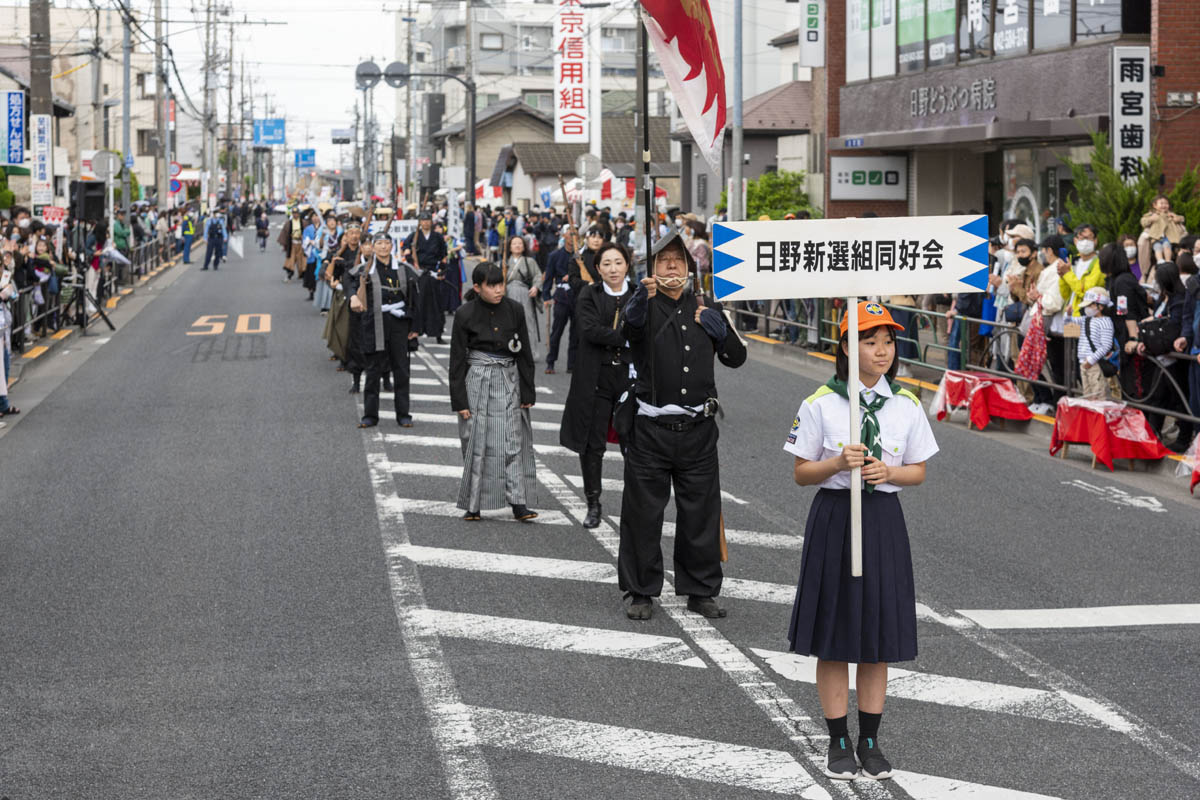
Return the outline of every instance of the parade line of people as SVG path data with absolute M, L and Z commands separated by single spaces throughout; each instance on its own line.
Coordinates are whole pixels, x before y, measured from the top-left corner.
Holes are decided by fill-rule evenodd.
M 482 510 L 510 507 L 516 520 L 534 521 L 537 490 L 531 410 L 536 404 L 535 368 L 540 356 L 536 300 L 541 285 L 555 302 L 546 371 L 550 373 L 568 323 L 570 387 L 559 431 L 559 443 L 579 455 L 587 507 L 583 528 L 601 525 L 602 460 L 608 443 L 618 443 L 624 459 L 617 570 L 629 620 L 649 620 L 665 583 L 661 541 L 665 507 L 675 492 L 674 587 L 691 611 L 711 619 L 727 616 L 720 602 L 724 543 L 718 451 L 716 364 L 737 369 L 748 355 L 729 315 L 698 288 L 696 261 L 678 232 L 669 232 L 655 242 L 644 279 L 631 274 L 633 254 L 599 227 L 589 227 L 582 237 L 568 224 L 543 276 L 521 235 L 507 237 L 497 262 L 483 257 L 470 262 L 469 291 L 457 303 L 463 265 L 458 247 L 425 212 L 415 233 L 395 241 L 385 225 L 372 234 L 363 219 L 306 216 L 296 211 L 280 233 L 286 283 L 299 275 L 315 304 L 327 306 L 325 341 L 358 393 L 364 373 L 362 429 L 379 425 L 380 384 L 391 386 L 397 424 L 410 428 L 410 359 L 424 338 L 442 343 L 444 317 L 450 312 L 449 407 L 456 414 L 464 464 L 457 500 L 466 522 L 480 521 Z M 925 481 L 925 462 L 939 450 L 920 402 L 897 383 L 896 330 L 904 330 L 881 304 L 864 302 L 859 315 L 859 377 L 863 391 L 861 445 L 849 445 L 848 336 L 844 318 L 834 378 L 801 403 L 783 449 L 794 457 L 794 482 L 820 487 L 807 518 L 798 589 L 788 631 L 792 652 L 817 657 L 817 689 L 830 735 L 826 775 L 838 779 L 891 777 L 892 769 L 877 741 L 890 663 L 917 657 L 916 609 L 911 553 L 897 493 Z M 850 576 L 850 471 L 857 467 L 863 475 L 863 577 Z M 850 747 L 848 724 L 848 663 L 857 663 L 859 743 Z

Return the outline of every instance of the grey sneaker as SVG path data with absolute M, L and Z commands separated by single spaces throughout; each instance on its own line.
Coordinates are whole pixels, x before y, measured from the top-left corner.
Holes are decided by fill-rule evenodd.
M 892 767 L 890 763 L 884 756 L 878 745 L 878 740 L 873 737 L 865 737 L 859 740 L 856 752 L 862 768 L 862 776 L 876 780 L 884 780 L 892 777 Z
M 858 765 L 855 759 L 854 752 L 850 749 L 846 736 L 845 737 L 831 738 L 828 753 L 828 758 L 825 773 L 828 777 L 838 780 L 853 780 L 858 775 Z

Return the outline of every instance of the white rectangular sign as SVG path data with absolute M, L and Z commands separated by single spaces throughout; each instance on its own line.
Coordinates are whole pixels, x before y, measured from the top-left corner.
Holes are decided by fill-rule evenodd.
M 52 160 L 52 117 L 48 114 L 34 114 L 30 116 L 31 126 L 32 160 L 30 175 L 31 179 L 31 204 L 36 207 L 50 205 L 54 203 Z
M 798 35 L 799 67 L 825 67 L 825 40 L 826 36 L 825 17 L 825 0 L 800 0 L 801 15 Z
M 463 222 L 457 199 L 457 190 L 452 188 L 447 194 L 447 232 L 455 241 L 462 237 L 463 226 Z
M 907 156 L 830 156 L 831 183 L 830 188 L 830 200 L 907 200 Z
M 1150 135 L 1152 95 L 1150 81 L 1150 48 L 1145 46 L 1114 46 L 1112 65 L 1111 135 L 1113 148 L 1114 168 L 1127 183 L 1136 181 L 1150 156 Z
M 718 300 L 782 299 L 982 291 L 987 287 L 989 268 L 987 216 L 958 215 L 948 216 L 731 222 L 714 224 L 713 241 L 714 292 Z
M 581 0 L 560 0 L 554 18 L 553 40 L 554 50 L 553 68 L 554 86 L 553 94 L 555 143 L 587 143 L 589 139 L 590 118 L 588 85 L 589 61 L 586 21 L 588 15 Z

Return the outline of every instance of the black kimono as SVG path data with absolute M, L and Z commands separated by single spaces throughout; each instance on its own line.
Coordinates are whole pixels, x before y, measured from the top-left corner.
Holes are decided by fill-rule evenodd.
M 618 568 L 620 590 L 649 598 L 660 595 L 663 583 L 663 562 L 660 544 L 664 509 L 674 485 L 677 515 L 674 551 L 675 593 L 699 597 L 717 597 L 722 583 L 719 537 L 721 502 L 717 446 L 718 430 L 714 414 L 717 395 L 714 374 L 714 360 L 736 369 L 746 361 L 746 348 L 724 317 L 720 304 L 706 302 L 705 325 L 696 323 L 697 299 L 688 289 L 675 301 L 660 291 L 651 300 L 641 285 L 626 306 L 624 331 L 630 343 L 637 375 L 636 394 L 639 405 L 630 443 L 622 441 L 625 463 Z M 717 329 L 717 338 L 707 328 Z
M 433 230 L 427 235 L 418 229 L 406 239 L 404 245 L 410 251 L 409 260 L 419 271 L 420 289 L 424 297 L 431 298 L 431 302 L 423 304 L 421 321 L 423 330 L 426 335 L 440 337 L 444 331 L 444 314 L 438 299 L 441 293 L 440 283 L 444 273 L 447 250 L 445 241 L 442 235 Z
M 387 261 L 372 259 L 345 273 L 342 279 L 347 298 L 354 296 L 361 281 L 366 280 L 366 311 L 359 314 L 357 320 L 359 340 L 367 378 L 364 393 L 364 422 L 378 423 L 380 384 L 383 374 L 390 371 L 393 377 L 394 405 L 398 424 L 411 420 L 409 409 L 410 373 L 408 341 L 410 332 L 420 333 L 422 299 L 418 287 L 417 276 L 410 268 L 391 259 Z M 369 274 L 373 269 L 377 277 L 378 286 L 373 286 L 377 278 Z
M 597 501 L 601 492 L 602 460 L 614 407 L 621 394 L 628 388 L 630 354 L 619 318 L 619 311 L 631 296 L 630 283 L 626 283 L 623 293 L 617 296 L 610 294 L 605 284 L 598 282 L 583 288 L 576 302 L 574 324 L 579 328 L 581 342 L 563 414 L 559 438 L 561 445 L 579 454 L 586 498 L 591 502 Z

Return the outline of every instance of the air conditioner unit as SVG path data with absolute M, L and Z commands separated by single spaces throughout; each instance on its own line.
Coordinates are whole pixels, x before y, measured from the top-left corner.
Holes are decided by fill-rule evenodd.
M 465 56 L 465 46 L 458 46 L 447 49 L 447 67 L 452 69 L 455 68 L 465 68 L 466 63 Z

